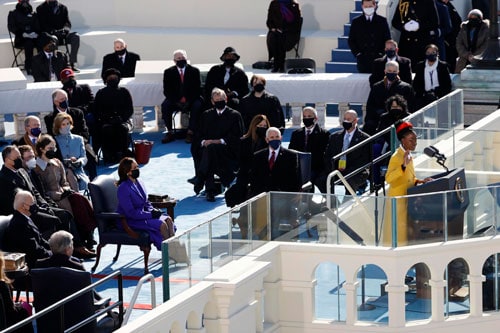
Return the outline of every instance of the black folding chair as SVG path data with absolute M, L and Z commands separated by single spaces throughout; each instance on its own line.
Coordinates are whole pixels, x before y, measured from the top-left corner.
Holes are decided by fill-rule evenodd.
M 24 67 L 25 64 L 19 60 L 17 59 L 20 58 L 22 53 L 24 50 L 24 48 L 22 47 L 16 47 L 15 45 L 15 41 L 14 37 L 11 32 L 12 31 L 9 31 L 9 35 L 12 49 L 13 53 L 14 59 L 11 65 L 11 67 Z
M 292 74 L 306 74 L 315 73 L 316 71 L 316 67 L 315 60 L 310 58 L 297 58 L 293 59 L 287 59 L 285 60 L 284 69 L 285 73 Z

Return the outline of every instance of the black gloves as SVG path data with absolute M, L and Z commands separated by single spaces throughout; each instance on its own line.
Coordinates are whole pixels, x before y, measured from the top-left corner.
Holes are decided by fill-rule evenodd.
M 152 218 L 156 219 L 160 217 L 162 215 L 162 211 L 160 209 L 156 209 L 156 208 L 151 211 Z

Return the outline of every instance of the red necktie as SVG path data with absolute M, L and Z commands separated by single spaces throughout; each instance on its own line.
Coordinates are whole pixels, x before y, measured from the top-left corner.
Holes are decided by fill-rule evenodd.
M 272 151 L 271 158 L 270 156 L 269 163 L 269 169 L 272 170 L 275 162 L 275 151 Z
M 183 70 L 180 70 L 179 72 L 181 84 L 183 84 L 184 80 L 184 74 Z M 182 96 L 180 101 L 181 103 L 185 103 L 186 102 L 186 98 L 183 96 Z

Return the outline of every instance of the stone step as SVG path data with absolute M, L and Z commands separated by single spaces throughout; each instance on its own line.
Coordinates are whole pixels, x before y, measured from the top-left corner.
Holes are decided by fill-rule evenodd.
M 356 63 L 340 62 L 330 62 L 332 61 L 325 63 L 325 73 L 357 73 L 357 70 Z
M 336 49 L 332 50 L 332 62 L 343 62 L 356 63 L 356 59 L 350 50 L 342 49 Z

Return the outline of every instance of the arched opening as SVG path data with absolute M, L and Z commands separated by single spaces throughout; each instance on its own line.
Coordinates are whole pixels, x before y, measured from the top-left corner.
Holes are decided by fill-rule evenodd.
M 429 280 L 431 276 L 430 271 L 427 265 L 423 263 L 417 263 L 408 270 L 404 278 L 404 283 L 408 288 L 405 295 L 405 318 L 406 322 L 429 319 L 431 316 L 431 288 L 429 284 Z
M 387 283 L 387 277 L 384 271 L 379 266 L 371 264 L 367 264 L 360 267 L 356 273 L 356 277 L 358 282 L 356 298 L 357 300 L 357 317 L 358 321 L 368 322 L 380 324 L 388 324 L 388 296 L 385 291 L 385 287 Z
M 469 272 L 469 267 L 466 261 L 462 258 L 456 258 L 449 262 L 444 273 L 444 277 L 447 282 L 446 286 L 445 303 L 445 316 L 449 316 L 454 315 L 468 313 L 470 312 L 469 292 L 469 283 L 467 279 Z
M 482 273 L 485 277 L 485 281 L 483 282 L 482 287 L 483 311 L 499 311 L 500 305 L 500 295 L 499 291 L 500 287 L 500 267 L 499 263 L 500 259 L 500 255 L 496 253 L 487 258 L 484 264 L 483 263 Z
M 325 319 L 337 321 L 346 321 L 346 311 L 345 307 L 346 299 L 346 294 L 343 285 L 346 281 L 344 273 L 337 264 L 326 262 L 318 265 L 315 271 L 315 277 L 316 282 L 315 291 L 315 318 L 320 319 Z

